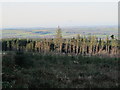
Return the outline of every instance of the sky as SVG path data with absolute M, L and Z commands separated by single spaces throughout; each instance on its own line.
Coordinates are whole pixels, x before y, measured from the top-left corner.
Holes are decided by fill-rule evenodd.
M 118 3 L 116 2 L 9 2 L 11 3 L 7 2 L 6 3 L 2 3 L 0 15 L 1 18 L 2 16 L 2 28 L 6 28 L 21 27 L 57 27 L 58 25 L 62 27 L 77 26 L 85 26 L 104 25 L 117 25 L 118 21 Z M 0 27 L 1 29 L 1 25 Z

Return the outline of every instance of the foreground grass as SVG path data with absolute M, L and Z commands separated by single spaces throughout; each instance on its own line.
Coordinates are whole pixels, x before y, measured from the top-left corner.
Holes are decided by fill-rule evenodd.
M 7 54 L 4 54 L 3 57 L 3 76 L 3 88 L 116 88 L 120 86 L 120 82 L 118 80 L 119 76 L 118 75 L 119 70 L 118 65 L 120 65 L 119 60 L 118 58 L 109 58 L 89 57 L 78 56 L 64 55 L 44 54 L 35 53 L 31 53 L 13 52 L 7 52 Z

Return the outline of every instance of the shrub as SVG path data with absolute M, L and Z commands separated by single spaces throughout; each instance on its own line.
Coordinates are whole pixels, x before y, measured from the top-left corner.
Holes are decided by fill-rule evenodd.
M 27 56 L 27 55 L 22 52 L 17 52 L 14 58 L 15 60 L 15 64 L 21 67 L 23 67 L 27 68 L 33 66 L 33 62 L 32 58 L 28 57 Z

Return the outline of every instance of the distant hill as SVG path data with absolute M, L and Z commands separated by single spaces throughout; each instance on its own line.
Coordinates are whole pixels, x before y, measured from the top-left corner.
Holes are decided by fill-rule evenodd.
M 92 35 L 96 35 L 97 37 L 102 38 L 106 37 L 108 34 L 108 36 L 113 34 L 114 35 L 117 37 L 118 33 L 118 29 L 117 26 L 78 26 L 74 27 L 61 27 L 62 31 L 62 33 L 63 37 L 67 38 L 72 37 L 76 37 L 77 34 L 80 34 L 84 36 L 84 35 L 88 36 Z M 31 28 L 3 28 L 2 33 L 2 38 L 14 38 L 12 37 L 17 38 L 53 38 L 55 36 L 56 30 L 58 28 L 51 28 L 37 27 L 33 27 Z

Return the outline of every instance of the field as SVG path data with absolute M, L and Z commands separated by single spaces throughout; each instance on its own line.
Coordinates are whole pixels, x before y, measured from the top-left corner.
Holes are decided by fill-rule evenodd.
M 3 63 L 2 69 L 3 67 L 3 74 L 2 72 L 3 78 L 3 88 L 116 88 L 120 87 L 120 81 L 117 79 L 120 78 L 120 77 L 118 74 L 120 70 L 119 71 L 120 60 L 119 58 L 99 57 L 95 56 L 91 57 L 89 57 L 78 55 L 77 56 L 68 54 L 67 55 L 63 54 L 55 54 L 51 53 L 45 54 L 41 53 L 23 52 L 22 52 L 7 51 L 2 53 Z
M 54 38 L 55 36 L 55 34 L 56 28 L 8 28 L 4 29 L 3 27 L 2 34 L 2 38 Z M 97 27 L 99 26 L 94 27 L 96 26 L 92 27 L 88 27 L 82 26 L 84 27 L 80 26 L 82 27 L 68 27 L 64 28 L 63 26 L 62 31 L 63 38 L 69 38 L 74 37 L 78 34 L 89 36 L 91 35 L 95 35 L 100 38 L 105 38 L 107 34 L 108 35 L 112 35 L 112 34 L 116 36 L 117 37 L 118 37 L 118 33 L 117 26 L 101 26 Z

